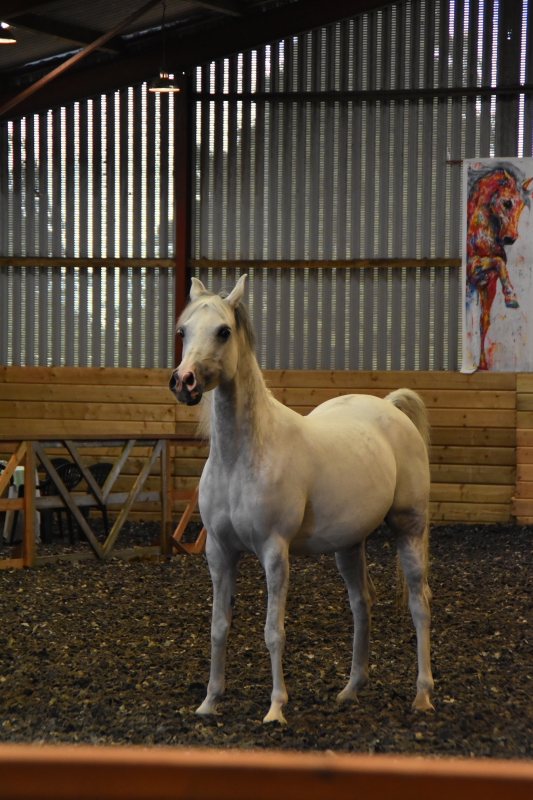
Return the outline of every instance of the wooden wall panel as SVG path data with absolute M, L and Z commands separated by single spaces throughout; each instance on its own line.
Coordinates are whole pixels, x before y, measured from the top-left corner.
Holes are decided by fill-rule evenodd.
M 516 490 L 512 504 L 512 510 L 519 523 L 526 524 L 533 524 L 533 373 L 518 373 L 517 378 L 517 469 Z
M 508 373 L 476 373 L 468 376 L 456 372 L 320 370 L 265 370 L 264 376 L 276 399 L 304 415 L 321 402 L 348 393 L 364 393 L 384 397 L 389 391 L 404 386 L 418 391 L 428 407 L 432 425 L 431 470 L 432 475 L 431 516 L 436 521 L 502 522 L 510 520 L 513 508 L 519 519 L 533 521 L 533 377 Z M 24 437 L 46 432 L 51 436 L 120 435 L 183 433 L 194 436 L 199 408 L 178 405 L 168 391 L 169 370 L 155 369 L 0 367 L 0 434 Z M 172 446 L 172 477 L 174 488 L 186 492 L 196 487 L 208 452 L 206 443 Z M 147 457 L 147 448 L 138 447 L 130 455 L 119 484 L 126 491 Z M 155 464 L 145 488 L 158 489 L 159 463 Z M 158 516 L 156 504 L 145 504 L 142 509 L 135 507 L 137 515 Z M 88 447 L 83 452 L 89 462 L 106 456 Z M 186 500 L 176 500 L 173 510 L 179 512 Z M 105 451 L 110 459 L 118 453 L 114 447 Z M 517 461 L 519 482 L 515 492 Z

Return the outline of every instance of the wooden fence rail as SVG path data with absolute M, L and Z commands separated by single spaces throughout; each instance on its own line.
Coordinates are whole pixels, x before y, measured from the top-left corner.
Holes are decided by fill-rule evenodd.
M 533 764 L 525 762 L 418 758 L 386 756 L 305 754 L 273 752 L 261 753 L 153 748 L 30 746 L 2 745 L 0 749 L 0 800 L 144 800 L 270 800 L 274 797 L 278 800 L 376 800 L 381 797 L 390 800 L 481 800 L 529 800 L 533 795 Z

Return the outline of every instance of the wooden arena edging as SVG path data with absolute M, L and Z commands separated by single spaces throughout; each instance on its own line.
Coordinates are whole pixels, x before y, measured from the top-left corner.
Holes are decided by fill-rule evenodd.
M 382 396 L 404 385 L 420 392 L 428 408 L 432 427 L 431 470 L 432 475 L 431 518 L 435 521 L 508 522 L 515 516 L 522 522 L 533 522 L 533 375 L 508 373 L 476 373 L 472 375 L 443 371 L 265 370 L 265 377 L 276 398 L 304 415 L 325 399 L 354 391 Z M 29 438 L 53 431 L 57 439 L 86 436 L 137 438 L 141 435 L 166 436 L 176 433 L 192 437 L 188 444 L 171 443 L 169 488 L 174 515 L 183 513 L 193 498 L 208 450 L 204 442 L 193 440 L 198 408 L 177 405 L 168 389 L 169 370 L 127 368 L 35 367 L 0 367 L 0 434 Z M 115 490 L 128 493 L 150 453 L 139 444 L 126 463 Z M 132 512 L 140 518 L 160 519 L 160 504 L 156 501 L 133 505 Z M 161 479 L 157 462 L 146 479 L 145 490 L 159 492 Z M 102 457 L 118 455 L 111 447 L 108 453 L 82 451 L 87 463 Z M 0 452 L 0 458 L 11 454 Z
M 0 749 L 0 800 L 145 800 L 306 800 L 376 800 L 381 797 L 390 800 L 481 800 L 529 800 L 533 794 L 533 764 L 525 762 L 463 759 L 438 759 L 386 756 L 306 754 L 273 752 L 253 752 L 189 749 L 117 747 L 2 745 Z

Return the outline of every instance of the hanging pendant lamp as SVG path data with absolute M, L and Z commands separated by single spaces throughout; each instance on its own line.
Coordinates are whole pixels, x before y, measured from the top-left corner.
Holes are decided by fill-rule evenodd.
M 176 82 L 173 75 L 170 75 L 162 71 L 159 76 L 152 81 L 149 86 L 149 91 L 162 93 L 179 92 L 180 88 Z
M 8 31 L 10 27 L 8 23 L 0 22 L 0 44 L 15 44 L 16 40 Z
M 165 20 L 166 10 L 166 3 L 162 2 L 163 7 L 162 24 L 163 48 L 162 61 L 162 65 L 159 76 L 151 81 L 148 88 L 149 91 L 159 93 L 170 93 L 179 92 L 180 88 L 173 75 L 169 75 L 166 68 L 166 24 Z

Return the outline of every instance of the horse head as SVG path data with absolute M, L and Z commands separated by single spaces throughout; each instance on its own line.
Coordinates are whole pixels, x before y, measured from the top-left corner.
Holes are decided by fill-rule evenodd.
M 526 205 L 530 208 L 530 195 L 528 188 L 533 178 L 529 178 L 520 183 L 505 170 L 500 169 L 494 190 L 490 198 L 489 205 L 491 220 L 497 232 L 497 237 L 502 245 L 512 245 L 518 237 L 518 225 L 521 213 Z
M 212 294 L 197 278 L 192 278 L 190 301 L 178 321 L 177 330 L 183 341 L 183 355 L 181 363 L 173 372 L 168 386 L 179 402 L 194 405 L 199 403 L 204 392 L 213 389 L 218 385 L 232 380 L 237 370 L 239 351 L 239 337 L 241 333 L 253 338 L 253 334 L 246 324 L 247 317 L 242 311 L 240 302 L 244 292 L 245 281 L 247 276 L 243 275 L 230 294 L 226 296 Z

